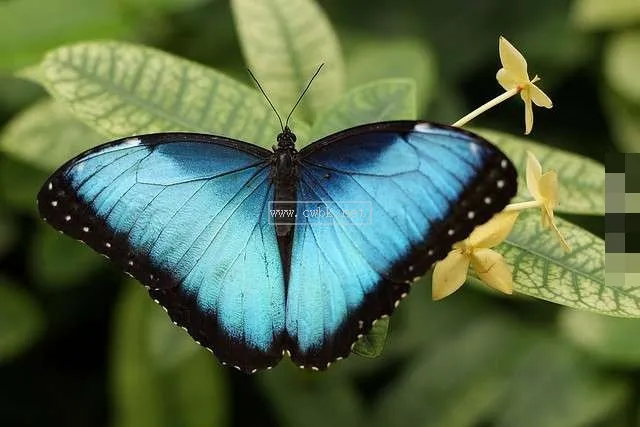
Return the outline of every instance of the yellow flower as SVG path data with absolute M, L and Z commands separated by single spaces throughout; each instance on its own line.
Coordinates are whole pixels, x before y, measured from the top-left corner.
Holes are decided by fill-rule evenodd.
M 531 195 L 541 208 L 542 214 L 542 224 L 544 228 L 552 228 L 559 239 L 562 246 L 566 251 L 570 251 L 570 247 L 558 229 L 554 221 L 554 214 L 553 209 L 558 205 L 558 179 L 556 171 L 550 170 L 543 174 L 541 165 L 533 153 L 527 152 L 528 156 L 527 160 L 526 175 L 526 179 L 527 187 Z
M 497 73 L 496 77 L 501 86 L 507 91 L 516 90 L 520 93 L 521 97 L 525 104 L 525 134 L 530 134 L 533 124 L 533 113 L 532 102 L 538 106 L 552 108 L 552 101 L 543 91 L 534 84 L 540 79 L 537 75 L 530 81 L 527 70 L 527 62 L 521 53 L 501 35 L 499 41 L 499 53 L 502 67 Z
M 507 294 L 511 294 L 513 285 L 511 269 L 500 254 L 490 249 L 505 240 L 512 228 L 519 213 L 515 211 L 498 213 L 486 223 L 475 228 L 468 238 L 454 245 L 453 250 L 449 252 L 446 258 L 436 264 L 433 272 L 432 289 L 432 299 L 437 300 L 447 297 L 461 287 L 466 279 L 469 267 L 473 268 L 480 279 L 489 286 Z

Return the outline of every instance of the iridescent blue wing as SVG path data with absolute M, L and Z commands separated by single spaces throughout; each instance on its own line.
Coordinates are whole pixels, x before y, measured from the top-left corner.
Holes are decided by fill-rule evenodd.
M 420 122 L 386 122 L 353 128 L 320 140 L 300 151 L 298 202 L 286 304 L 286 328 L 292 360 L 300 365 L 322 369 L 335 359 L 349 355 L 352 344 L 369 330 L 375 320 L 390 313 L 409 290 L 410 284 L 429 270 L 433 262 L 443 258 L 454 243 L 464 239 L 476 225 L 483 223 L 506 205 L 516 191 L 516 172 L 511 162 L 496 148 L 480 137 L 459 129 Z M 322 205 L 333 216 L 315 214 Z
M 60 231 L 84 242 L 113 261 L 149 288 L 150 295 L 166 308 L 172 319 L 187 330 L 193 338 L 212 350 L 221 361 L 248 371 L 271 366 L 281 358 L 284 332 L 284 278 L 274 226 L 269 224 L 267 208 L 274 193 L 270 178 L 269 151 L 241 142 L 213 136 L 182 133 L 166 133 L 125 139 L 104 145 L 80 155 L 63 166 L 47 181 L 38 195 L 39 209 L 42 217 Z

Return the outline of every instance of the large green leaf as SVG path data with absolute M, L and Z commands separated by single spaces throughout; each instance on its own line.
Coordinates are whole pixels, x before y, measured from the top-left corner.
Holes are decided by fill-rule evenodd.
M 75 155 L 85 150 L 93 147 L 103 142 L 104 138 L 72 116 L 66 107 L 52 100 L 46 100 L 38 103 L 21 113 L 9 123 L 0 135 L 0 149 L 15 158 L 46 171 L 51 171 L 58 167 Z
M 640 366 L 640 341 L 634 338 L 640 334 L 640 319 L 627 319 L 615 318 L 576 310 L 566 309 L 562 311 L 559 319 L 561 330 L 566 337 L 581 348 L 607 363 L 633 367 Z
M 541 224 L 541 219 L 537 210 L 521 213 L 512 231 L 504 243 L 498 246 L 497 250 L 503 254 L 507 261 L 513 268 L 514 290 L 520 293 L 571 307 L 622 317 L 640 317 L 640 290 L 622 283 L 613 283 L 605 282 L 605 249 L 604 240 L 560 218 L 556 218 L 557 225 L 573 249 L 569 253 L 564 252 L 552 231 L 544 229 Z
M 574 2 L 573 17 L 574 22 L 581 28 L 593 30 L 598 29 L 606 29 L 617 28 L 634 24 L 640 22 L 640 3 L 636 0 L 609 0 L 605 1 L 599 0 L 578 0 Z
M 318 119 L 314 124 L 311 130 L 312 139 L 316 139 L 338 131 L 362 124 L 379 121 L 406 119 L 415 119 L 416 113 L 415 85 L 413 80 L 396 78 L 379 80 L 356 87 L 346 93 L 322 115 Z
M 514 162 L 519 174 L 519 188 L 517 200 L 531 199 L 526 186 L 526 169 L 527 151 L 531 151 L 539 160 L 543 167 L 543 171 L 554 170 L 558 173 L 559 189 L 559 205 L 557 211 L 570 213 L 603 215 L 605 211 L 605 171 L 604 166 L 590 159 L 580 155 L 560 150 L 534 142 L 526 138 L 515 137 L 511 135 L 490 130 L 473 130 L 498 146 Z
M 8 361 L 29 348 L 42 334 L 44 330 L 44 316 L 37 304 L 25 290 L 0 278 L 0 363 Z
M 280 110 L 281 114 L 287 114 L 321 62 L 327 64 L 306 94 L 300 110 L 307 119 L 313 118 L 333 103 L 342 92 L 344 85 L 344 66 L 339 41 L 326 16 L 314 0 L 232 0 L 232 8 L 244 55 L 246 62 Z
M 248 141 L 267 147 L 272 147 L 279 129 L 276 119 L 257 92 L 217 71 L 154 49 L 141 46 L 116 42 L 89 42 L 62 47 L 47 53 L 36 74 L 32 71 L 26 75 L 43 84 L 56 100 L 66 103 L 77 118 L 106 136 L 117 137 L 154 132 L 179 131 L 206 132 Z
M 212 355 L 193 341 L 186 333 L 173 325 L 164 311 L 150 299 L 143 287 L 132 281 L 128 281 L 114 317 L 116 319 L 112 363 L 112 387 L 115 409 L 114 425 L 119 427 L 206 426 L 225 426 L 227 415 L 227 398 L 222 371 Z
M 429 103 L 435 94 L 436 72 L 435 60 L 431 51 L 421 40 L 411 38 L 371 40 L 368 36 L 365 40 L 355 43 L 351 50 L 352 52 L 347 58 L 347 71 L 349 86 L 353 87 L 381 79 L 398 78 L 411 78 L 415 83 L 419 111 L 422 112 L 425 105 Z M 416 118 L 412 116 L 404 118 L 411 119 Z
M 444 330 L 442 339 L 433 345 L 415 352 L 406 369 L 383 393 L 372 414 L 371 424 L 375 426 L 401 425 L 406 426 L 438 426 L 457 427 L 478 425 L 483 417 L 501 396 L 507 386 L 517 356 L 527 341 L 527 337 L 511 318 L 476 311 L 474 320 L 465 324 L 463 328 L 454 328 L 449 325 L 438 325 Z
M 73 42 L 80 39 L 92 39 L 123 36 L 131 32 L 120 14 L 118 4 L 110 0 L 96 0 L 89 2 L 82 0 L 14 0 L 0 2 L 0 69 L 14 70 L 38 60 L 47 50 L 65 43 Z
M 287 360 L 284 361 L 270 372 L 259 375 L 260 384 L 266 396 L 275 410 L 281 425 L 295 427 L 355 426 L 362 425 L 363 411 L 359 396 L 353 384 L 340 374 L 341 364 L 331 367 L 328 371 L 320 373 L 306 372 L 296 367 Z
M 105 264 L 103 258 L 85 245 L 57 232 L 53 228 L 43 226 L 39 230 L 31 247 L 28 260 L 33 280 L 42 288 L 51 289 L 61 289 L 91 283 L 88 279 L 90 275 Z
M 637 71 L 640 67 L 640 30 L 630 30 L 615 35 L 610 40 L 605 51 L 604 70 L 605 76 L 609 85 L 614 91 L 627 99 L 640 105 L 640 81 L 638 78 Z
M 537 339 L 525 355 L 519 358 L 519 364 L 512 378 L 511 384 L 501 404 L 496 409 L 497 427 L 576 427 L 594 425 L 615 411 L 620 410 L 629 391 L 623 382 L 605 377 L 597 372 L 581 355 L 561 341 L 549 339 Z

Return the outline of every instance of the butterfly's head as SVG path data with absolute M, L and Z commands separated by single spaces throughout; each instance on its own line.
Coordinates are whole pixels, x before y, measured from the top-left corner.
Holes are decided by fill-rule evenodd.
M 291 149 L 295 148 L 296 137 L 294 133 L 290 130 L 288 126 L 285 126 L 281 133 L 278 134 L 277 139 L 278 144 L 277 149 Z

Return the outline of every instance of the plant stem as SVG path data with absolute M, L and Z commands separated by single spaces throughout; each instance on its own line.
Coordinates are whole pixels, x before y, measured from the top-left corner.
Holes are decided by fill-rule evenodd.
M 517 94 L 521 90 L 518 86 L 504 93 L 471 112 L 460 119 L 451 126 L 462 127 L 470 121 L 486 111 L 492 108 L 502 102 Z

